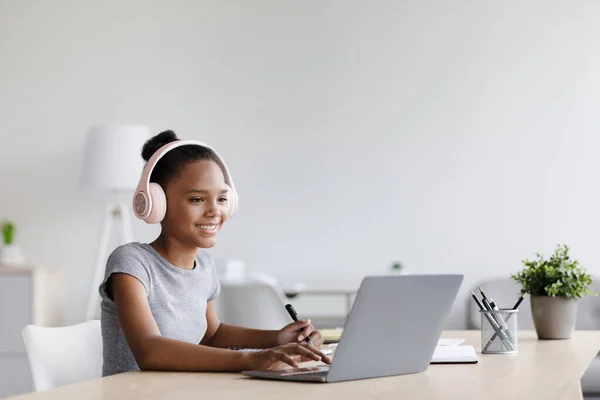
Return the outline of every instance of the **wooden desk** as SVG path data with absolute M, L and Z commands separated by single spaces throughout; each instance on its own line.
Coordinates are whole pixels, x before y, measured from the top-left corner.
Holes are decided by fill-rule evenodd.
M 480 344 L 479 331 L 446 331 L 442 337 L 467 338 L 466 343 L 474 345 L 478 353 L 479 363 L 462 365 L 432 365 L 423 373 L 383 378 L 326 384 L 300 383 L 256 380 L 237 374 L 133 372 L 17 397 L 22 400 L 137 399 L 232 399 L 301 399 L 305 400 L 320 399 L 461 399 L 491 400 L 538 399 L 542 400 L 559 399 L 582 399 L 579 380 L 592 359 L 600 351 L 600 331 L 577 331 L 570 340 L 550 341 L 539 341 L 533 332 L 522 332 L 519 336 L 519 354 L 509 355 L 480 355 Z

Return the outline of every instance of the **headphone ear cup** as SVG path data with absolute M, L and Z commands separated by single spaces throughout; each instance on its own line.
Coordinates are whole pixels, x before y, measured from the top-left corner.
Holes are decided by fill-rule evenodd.
M 166 213 L 166 196 L 161 186 L 155 182 L 151 182 L 149 186 L 149 194 L 151 198 L 152 202 L 152 207 L 149 215 L 144 219 L 146 223 L 153 224 L 158 223 L 162 221 Z
M 229 213 L 229 217 L 233 216 L 235 213 L 237 209 L 238 205 L 238 201 L 237 192 L 228 185 L 228 199 Z

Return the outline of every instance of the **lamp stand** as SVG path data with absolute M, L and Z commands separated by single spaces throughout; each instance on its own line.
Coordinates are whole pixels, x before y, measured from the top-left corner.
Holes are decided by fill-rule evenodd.
M 114 221 L 119 228 L 119 233 L 121 237 L 121 243 L 128 243 L 132 241 L 132 236 L 131 221 L 125 204 L 111 204 L 106 207 L 104 218 L 102 233 L 100 239 L 96 263 L 93 276 L 91 291 L 86 313 L 86 320 L 97 319 L 96 311 L 100 298 L 98 288 L 104 278 L 109 241 Z

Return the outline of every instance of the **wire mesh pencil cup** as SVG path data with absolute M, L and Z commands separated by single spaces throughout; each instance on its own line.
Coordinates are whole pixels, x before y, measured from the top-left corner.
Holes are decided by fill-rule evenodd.
M 517 328 L 517 322 L 518 310 L 512 309 L 501 309 L 497 310 L 480 310 L 481 316 L 481 333 L 482 353 L 487 354 L 509 354 L 518 353 Z

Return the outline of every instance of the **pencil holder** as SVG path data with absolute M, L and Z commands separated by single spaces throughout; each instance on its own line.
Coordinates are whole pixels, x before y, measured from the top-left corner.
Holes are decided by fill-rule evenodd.
M 480 310 L 481 316 L 481 339 L 482 353 L 487 354 L 512 354 L 518 352 L 517 331 L 517 322 L 518 310 L 508 309 L 501 309 L 497 310 Z

